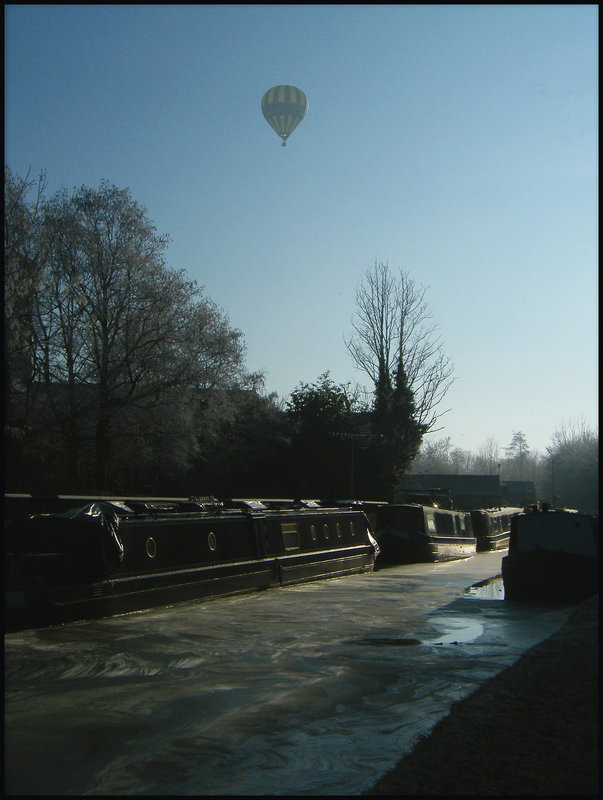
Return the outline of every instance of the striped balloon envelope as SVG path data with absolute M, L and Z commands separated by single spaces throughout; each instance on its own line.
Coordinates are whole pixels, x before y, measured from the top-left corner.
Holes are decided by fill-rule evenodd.
M 286 146 L 287 139 L 296 128 L 306 115 L 308 108 L 308 101 L 304 92 L 294 86 L 286 85 L 278 85 L 268 90 L 264 95 L 261 103 L 263 115 L 268 123 L 282 140 L 282 147 Z

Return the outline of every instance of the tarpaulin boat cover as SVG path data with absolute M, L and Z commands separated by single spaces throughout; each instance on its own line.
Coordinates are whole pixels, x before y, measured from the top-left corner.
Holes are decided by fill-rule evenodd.
M 61 572 L 66 573 L 60 577 L 72 583 L 92 582 L 105 578 L 118 569 L 123 561 L 124 547 L 119 535 L 119 515 L 126 510 L 118 504 L 106 501 L 98 501 L 61 513 L 32 515 L 28 520 L 21 522 L 10 531 L 6 550 L 15 553 L 36 555 L 55 554 L 58 558 L 57 565 L 62 564 Z

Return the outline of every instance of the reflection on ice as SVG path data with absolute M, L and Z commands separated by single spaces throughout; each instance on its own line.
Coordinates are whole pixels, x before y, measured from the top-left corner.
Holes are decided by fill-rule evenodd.
M 467 589 L 467 594 L 481 599 L 504 600 L 504 587 L 502 575 L 497 575 L 482 581 L 478 582 Z
M 434 645 L 438 645 L 455 644 L 471 642 L 477 639 L 482 635 L 484 628 L 480 622 L 474 619 L 468 618 L 431 617 L 429 622 L 437 628 L 441 627 L 446 633 L 433 639 L 423 640 L 423 644 Z

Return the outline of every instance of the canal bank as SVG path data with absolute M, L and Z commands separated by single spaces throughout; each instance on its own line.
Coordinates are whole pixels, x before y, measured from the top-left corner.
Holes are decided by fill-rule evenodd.
M 462 795 L 466 796 L 487 795 L 598 796 L 599 750 L 598 599 L 597 595 L 578 606 L 561 629 L 524 653 L 519 660 L 485 683 L 469 696 L 455 703 L 447 716 L 365 794 L 370 795 Z

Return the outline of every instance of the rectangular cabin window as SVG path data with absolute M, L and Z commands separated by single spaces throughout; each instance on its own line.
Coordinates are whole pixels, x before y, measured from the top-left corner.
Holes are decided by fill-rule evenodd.
M 423 510 L 419 508 L 410 507 L 397 510 L 395 516 L 395 524 L 398 529 L 403 530 L 423 530 L 424 523 L 423 516 Z
M 426 515 L 427 523 L 427 532 L 430 533 L 436 533 L 436 526 L 434 518 L 432 515 Z
M 436 527 L 438 534 L 450 535 L 455 535 L 454 525 L 452 516 L 441 512 L 435 512 Z
M 300 546 L 297 522 L 293 521 L 294 522 L 281 522 L 281 529 L 285 550 L 290 550 L 299 549 Z

